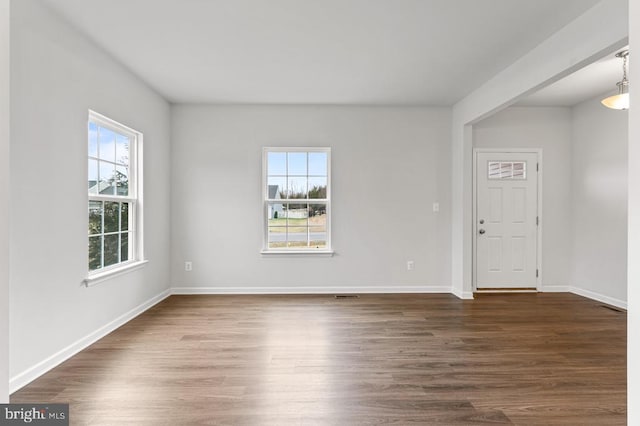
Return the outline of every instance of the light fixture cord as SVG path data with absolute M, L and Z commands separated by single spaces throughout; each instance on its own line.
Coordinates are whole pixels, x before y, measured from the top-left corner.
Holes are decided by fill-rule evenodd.
M 623 58 L 623 81 L 627 82 L 627 61 L 628 55 L 624 55 Z

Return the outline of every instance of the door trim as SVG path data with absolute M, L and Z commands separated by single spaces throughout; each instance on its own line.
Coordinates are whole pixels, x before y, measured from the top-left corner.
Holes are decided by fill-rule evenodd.
M 478 292 L 477 285 L 477 241 L 476 236 L 478 231 L 477 208 L 477 159 L 478 153 L 529 153 L 536 154 L 538 167 L 537 174 L 537 215 L 539 219 L 536 235 L 536 266 L 538 273 L 536 280 L 536 291 L 542 292 L 543 273 L 542 264 L 542 230 L 543 226 L 542 207 L 542 183 L 543 165 L 542 148 L 473 148 L 472 173 L 472 224 L 471 228 L 472 232 L 472 288 L 474 293 Z M 506 293 L 511 290 L 505 290 Z

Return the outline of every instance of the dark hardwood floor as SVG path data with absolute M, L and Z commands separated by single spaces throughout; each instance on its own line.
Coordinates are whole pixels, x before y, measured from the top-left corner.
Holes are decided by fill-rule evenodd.
M 626 313 L 608 309 L 600 303 L 570 294 L 485 294 L 466 302 L 449 295 L 362 295 L 358 298 L 337 299 L 329 295 L 295 296 L 172 296 L 11 396 L 11 402 L 70 402 L 71 425 L 346 425 L 373 424 L 467 425 L 481 423 L 531 425 L 613 425 L 626 423 Z

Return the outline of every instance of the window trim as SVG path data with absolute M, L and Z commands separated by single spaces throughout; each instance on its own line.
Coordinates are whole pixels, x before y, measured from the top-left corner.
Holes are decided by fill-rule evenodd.
M 137 261 L 132 261 L 115 265 L 113 267 L 109 267 L 95 271 L 82 281 L 86 287 L 90 287 L 99 283 L 142 268 L 148 263 L 148 260 L 141 260 Z
M 142 133 L 94 111 L 89 108 L 88 112 L 87 131 L 90 123 L 94 123 L 130 137 L 133 142 L 130 146 L 130 160 L 128 165 L 129 169 L 129 196 L 90 194 L 86 193 L 86 206 L 93 200 L 98 201 L 129 202 L 130 206 L 132 219 L 129 225 L 132 237 L 129 243 L 133 245 L 130 258 L 126 261 L 91 271 L 87 270 L 87 276 L 82 282 L 88 287 L 111 278 L 136 270 L 144 266 L 149 261 L 145 259 L 144 244 L 143 201 L 143 137 Z M 88 176 L 88 163 L 85 164 L 85 176 Z
M 280 146 L 278 147 L 263 147 L 262 158 L 262 188 L 261 192 L 262 200 L 262 224 L 263 222 L 262 249 L 260 252 L 263 255 L 292 255 L 296 257 L 307 255 L 314 256 L 332 256 L 334 252 L 332 247 L 331 226 L 331 147 L 292 147 Z M 269 249 L 268 244 L 268 212 L 270 199 L 268 197 L 268 152 L 302 152 L 306 153 L 315 152 L 327 153 L 327 185 L 326 198 L 322 201 L 326 206 L 327 215 L 326 224 L 326 248 L 322 249 L 307 248 L 281 249 Z M 308 203 L 313 200 L 306 199 Z

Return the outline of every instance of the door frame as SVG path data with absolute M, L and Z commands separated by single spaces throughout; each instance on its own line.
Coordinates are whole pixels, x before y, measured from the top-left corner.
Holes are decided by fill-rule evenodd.
M 498 153 L 502 154 L 515 153 L 531 153 L 537 155 L 537 213 L 537 217 L 539 218 L 536 235 L 536 267 L 538 271 L 536 279 L 536 290 L 542 293 L 542 278 L 543 274 L 542 263 L 542 230 L 543 226 L 542 209 L 542 183 L 543 165 L 542 148 L 473 148 L 472 175 L 472 234 L 472 284 L 473 292 L 477 292 L 477 234 L 478 230 L 477 207 L 477 161 L 478 153 Z M 519 290 L 511 290 L 516 293 Z

